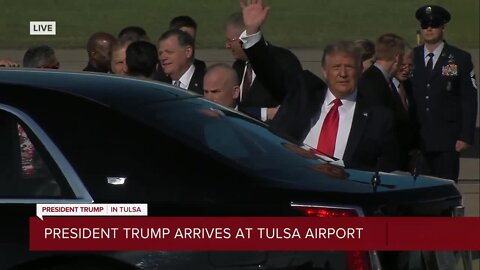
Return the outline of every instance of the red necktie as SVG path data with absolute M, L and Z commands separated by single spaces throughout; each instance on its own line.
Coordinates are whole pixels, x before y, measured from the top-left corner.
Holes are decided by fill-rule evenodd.
M 332 157 L 334 156 L 335 146 L 339 124 L 339 116 L 338 107 L 342 105 L 341 99 L 336 99 L 333 101 L 333 105 L 330 110 L 327 114 L 324 120 L 320 134 L 317 146 L 317 150 L 323 154 L 328 155 Z

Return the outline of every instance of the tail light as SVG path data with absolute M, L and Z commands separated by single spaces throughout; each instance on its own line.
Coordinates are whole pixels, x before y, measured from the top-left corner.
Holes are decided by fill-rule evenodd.
M 314 217 L 356 217 L 360 216 L 359 211 L 353 208 L 348 208 L 332 207 L 322 206 L 300 205 L 292 204 L 293 207 L 301 211 L 305 216 Z M 348 270 L 370 270 L 372 269 L 368 252 L 360 251 L 347 251 L 346 255 Z

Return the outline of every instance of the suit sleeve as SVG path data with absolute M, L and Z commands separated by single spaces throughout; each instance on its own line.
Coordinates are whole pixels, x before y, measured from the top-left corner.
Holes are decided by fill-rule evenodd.
M 258 78 L 269 92 L 276 98 L 282 99 L 290 91 L 296 91 L 288 85 L 295 85 L 291 83 L 286 83 L 287 80 L 292 80 L 295 78 L 299 78 L 303 71 L 300 62 L 293 54 L 289 55 L 290 59 L 282 63 L 275 57 L 275 49 L 268 45 L 263 38 L 253 46 L 245 50 L 248 58 Z
M 252 117 L 260 121 L 262 121 L 261 116 L 261 108 L 259 107 L 239 107 L 239 111 L 240 111 L 251 117 Z
M 477 109 L 478 103 L 477 88 L 474 75 L 473 66 L 470 54 L 467 53 L 464 62 L 465 62 L 464 67 L 460 69 L 461 91 L 460 93 L 461 97 L 461 113 L 462 117 L 461 124 L 461 129 L 460 134 L 458 140 L 460 140 L 472 144 L 474 143 L 474 136 L 476 121 Z

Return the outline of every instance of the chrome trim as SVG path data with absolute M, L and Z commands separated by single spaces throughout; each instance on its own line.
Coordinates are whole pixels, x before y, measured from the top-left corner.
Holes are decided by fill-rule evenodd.
M 55 199 L 41 199 L 43 198 L 35 199 L 34 198 L 24 199 L 19 198 L 13 199 L 0 199 L 0 203 L 17 203 L 15 202 L 26 203 L 66 202 L 85 203 L 93 203 L 93 199 L 89 193 L 81 180 L 73 168 L 62 153 L 45 132 L 41 128 L 38 124 L 25 113 L 11 106 L 1 103 L 0 104 L 0 109 L 10 113 L 14 115 L 24 122 L 38 138 L 59 168 L 72 189 L 77 199 L 61 199 L 63 198 Z
M 116 176 L 108 177 L 107 175 L 107 183 L 113 185 L 123 185 L 127 179 L 127 177 L 120 176 Z
M 355 210 L 358 214 L 359 217 L 365 217 L 365 215 L 361 207 L 353 205 L 334 205 L 328 204 L 306 203 L 300 203 L 292 202 L 289 204 L 293 207 L 309 207 L 316 208 L 314 207 L 323 208 L 344 209 L 351 209 Z M 366 251 L 364 252 L 368 252 L 370 261 L 370 266 L 372 270 L 380 270 L 382 269 L 377 251 Z
M 452 211 L 452 216 L 455 217 L 464 217 L 465 215 L 465 207 L 462 205 L 458 205 L 460 206 L 455 206 L 453 210 Z M 462 198 L 463 200 L 463 197 Z
M 371 267 L 372 270 L 380 270 L 382 269 L 378 254 L 378 252 L 376 251 L 368 251 L 370 259 L 370 263 Z

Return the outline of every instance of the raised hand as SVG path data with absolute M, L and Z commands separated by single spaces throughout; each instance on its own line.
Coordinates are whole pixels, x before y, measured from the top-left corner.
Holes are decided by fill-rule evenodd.
M 265 5 L 263 0 L 240 0 L 240 4 L 242 9 L 244 22 L 246 29 L 247 35 L 253 34 L 259 32 L 260 28 L 265 22 L 268 16 L 269 11 L 271 7 L 265 6 Z

